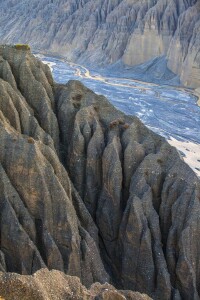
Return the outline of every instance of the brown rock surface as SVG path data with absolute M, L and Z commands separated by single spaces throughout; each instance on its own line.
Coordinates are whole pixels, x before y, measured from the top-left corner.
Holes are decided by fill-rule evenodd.
M 146 295 L 135 292 L 127 291 L 118 291 L 112 286 L 107 283 L 103 285 L 99 284 L 93 284 L 89 291 L 81 283 L 79 278 L 75 277 L 68 276 L 61 272 L 57 271 L 49 271 L 46 269 L 42 269 L 31 276 L 20 275 L 12 273 L 0 273 L 0 295 L 7 300 L 127 300 L 148 300 L 152 299 Z
M 136 117 L 129 117 L 116 110 L 105 97 L 97 95 L 77 81 L 69 81 L 65 86 L 54 83 L 48 68 L 38 61 L 29 51 L 17 50 L 12 47 L 1 47 L 2 62 L 8 71 L 0 71 L 0 261 L 0 271 L 5 272 L 13 272 L 25 275 L 29 275 L 44 267 L 61 271 L 69 275 L 77 276 L 87 288 L 96 282 L 110 282 L 119 289 L 136 291 L 147 294 L 154 299 L 199 299 L 200 291 L 200 270 L 199 266 L 200 240 L 200 182 L 192 170 L 183 162 L 175 148 L 171 147 L 166 140 L 147 129 Z M 118 299 L 114 295 L 120 299 L 134 299 L 131 292 L 120 292 L 103 290 L 99 299 Z M 26 278 L 5 273 L 0 275 L 0 282 L 4 277 L 17 282 Z M 66 278 L 63 273 L 59 273 L 60 278 Z M 102 290 L 97 284 L 95 290 Z M 46 294 L 39 297 L 51 297 Z M 48 281 L 48 275 L 43 278 Z M 4 282 L 0 289 L 4 288 Z

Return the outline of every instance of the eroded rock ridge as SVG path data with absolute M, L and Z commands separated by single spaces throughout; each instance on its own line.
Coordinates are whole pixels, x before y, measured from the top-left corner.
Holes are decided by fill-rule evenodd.
M 194 172 L 183 162 L 175 148 L 171 147 L 165 140 L 145 127 L 138 118 L 126 116 L 111 105 L 105 97 L 97 95 L 77 81 L 70 81 L 65 85 L 59 85 L 54 82 L 48 66 L 43 64 L 28 51 L 18 50 L 14 47 L 0 46 L 0 198 L 0 270 L 4 272 L 14 272 L 25 275 L 32 274 L 42 268 L 55 269 L 80 278 L 81 282 L 88 288 L 95 282 L 109 282 L 120 289 L 137 291 L 147 294 L 154 299 L 199 299 L 200 291 L 200 269 L 199 264 L 200 242 L 200 182 Z

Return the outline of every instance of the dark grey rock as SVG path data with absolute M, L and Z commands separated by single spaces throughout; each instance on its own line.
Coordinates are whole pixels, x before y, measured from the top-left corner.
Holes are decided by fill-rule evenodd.
M 41 268 L 56 269 L 70 275 L 78 276 L 83 284 L 88 287 L 95 282 L 110 282 L 120 289 L 144 292 L 154 299 L 199 299 L 200 271 L 199 267 L 200 239 L 200 182 L 194 172 L 185 164 L 175 148 L 171 147 L 166 140 L 146 128 L 138 118 L 126 116 L 111 105 L 105 97 L 97 95 L 77 81 L 70 81 L 65 85 L 59 85 L 53 82 L 49 72 L 29 51 L 17 50 L 11 47 L 4 47 L 1 53 L 8 71 L 7 76 L 0 72 L 0 157 L 0 270 L 22 274 L 32 274 Z M 19 63 L 26 68 L 26 77 L 21 72 L 21 68 L 14 68 Z M 114 291 L 104 299 L 114 299 Z

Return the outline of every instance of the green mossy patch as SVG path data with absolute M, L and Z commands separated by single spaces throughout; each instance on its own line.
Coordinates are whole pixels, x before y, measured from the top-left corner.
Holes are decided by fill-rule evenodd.
M 20 50 L 30 50 L 30 46 L 27 44 L 15 44 L 14 47 L 15 49 Z

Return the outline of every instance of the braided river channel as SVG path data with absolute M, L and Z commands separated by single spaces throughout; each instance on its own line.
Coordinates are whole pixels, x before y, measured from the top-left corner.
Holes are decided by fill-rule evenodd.
M 197 99 L 192 90 L 179 87 L 164 85 L 159 85 L 140 81 L 132 79 L 120 78 L 110 73 L 102 75 L 99 71 L 90 70 L 80 65 L 65 61 L 65 60 L 49 56 L 45 56 L 41 54 L 37 54 L 36 56 L 51 67 L 55 82 L 66 84 L 70 80 L 78 80 L 98 94 L 102 94 L 118 109 L 129 115 L 135 115 L 139 117 L 145 125 L 157 133 L 163 136 L 168 140 L 170 144 L 176 147 L 183 158 L 195 172 L 200 177 L 200 108 L 197 104 Z

